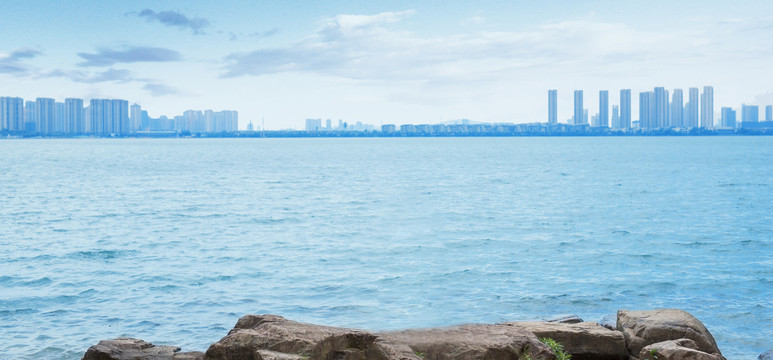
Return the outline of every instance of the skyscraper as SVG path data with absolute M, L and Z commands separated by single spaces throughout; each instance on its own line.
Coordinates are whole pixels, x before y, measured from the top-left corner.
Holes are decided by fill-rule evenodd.
M 553 89 L 548 91 L 548 124 L 557 124 L 557 90 Z
M 95 135 L 101 136 L 122 135 L 128 133 L 129 126 L 128 109 L 128 101 L 115 99 L 91 99 L 89 109 L 90 132 Z
M 24 127 L 23 131 L 28 132 L 36 132 L 40 130 L 37 127 L 37 103 L 34 101 L 26 101 L 24 107 Z
M 599 127 L 609 127 L 609 94 L 607 90 L 601 90 L 599 93 L 599 101 L 598 124 Z
M 650 124 L 650 128 L 664 128 L 668 127 L 668 115 L 669 107 L 668 94 L 664 87 L 656 87 L 654 90 L 654 105 L 655 109 L 654 118 L 654 122 Z
M 766 113 L 765 117 L 765 121 L 768 122 L 773 122 L 773 105 L 769 105 L 765 107 L 765 113 Z
M 682 128 L 684 127 L 683 114 L 683 93 L 682 89 L 675 89 L 672 96 L 671 109 L 671 118 L 670 127 Z
M 626 129 L 631 128 L 631 89 L 621 89 L 620 92 L 620 128 Z
M 141 129 L 142 125 L 142 111 L 141 106 L 135 103 L 130 106 L 129 111 L 130 124 L 129 128 L 130 132 L 134 132 Z
M 574 115 L 573 119 L 574 121 L 574 125 L 581 125 L 584 121 L 583 95 L 583 90 L 574 90 Z
M 721 127 L 726 128 L 736 128 L 736 112 L 732 108 L 728 107 L 721 107 Z
M 12 133 L 20 132 L 24 131 L 24 104 L 22 98 L 14 97 L 0 97 L 0 130 L 6 130 Z
M 37 131 L 45 135 L 52 135 L 55 131 L 55 100 L 51 98 L 37 98 L 36 101 L 36 119 L 35 119 Z
M 742 105 L 742 122 L 744 123 L 759 122 L 759 107 L 750 105 Z
M 714 94 L 712 86 L 705 86 L 704 89 L 703 94 L 701 94 L 701 111 L 700 115 L 701 121 L 700 126 L 703 128 L 711 128 L 714 126 L 713 109 L 713 96 Z
M 68 134 L 69 132 L 66 125 L 65 118 L 65 104 L 62 102 L 55 102 L 55 119 L 54 132 L 58 134 Z
M 652 129 L 656 127 L 655 120 L 655 92 L 640 92 L 639 109 L 639 128 L 644 129 Z
M 611 124 L 612 128 L 618 129 L 622 128 L 620 121 L 619 112 L 619 106 L 617 105 L 613 105 L 612 107 L 612 111 Z
M 73 135 L 86 133 L 85 114 L 82 99 L 74 98 L 65 98 L 65 122 L 68 128 L 68 133 Z
M 689 89 L 689 100 L 686 106 L 685 112 L 686 116 L 684 119 L 685 127 L 690 128 L 698 127 L 699 125 L 698 121 L 699 115 L 699 89 L 694 87 Z

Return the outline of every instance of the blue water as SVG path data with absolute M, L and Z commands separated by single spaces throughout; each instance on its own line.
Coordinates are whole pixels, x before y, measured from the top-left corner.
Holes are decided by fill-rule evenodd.
M 593 138 L 150 139 L 1 140 L 0 149 L 0 359 L 79 359 L 87 348 L 101 339 L 128 336 L 198 351 L 224 336 L 243 313 L 275 313 L 295 320 L 376 330 L 534 319 L 572 312 L 594 321 L 619 309 L 683 308 L 704 321 L 729 359 L 753 359 L 773 343 L 773 137 Z

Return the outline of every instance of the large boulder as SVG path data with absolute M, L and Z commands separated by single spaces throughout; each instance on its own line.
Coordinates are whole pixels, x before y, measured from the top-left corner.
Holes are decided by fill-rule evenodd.
M 619 310 L 617 318 L 617 329 L 623 333 L 629 352 L 635 355 L 640 353 L 641 349 L 648 345 L 670 340 L 675 340 L 684 338 L 693 340 L 697 347 L 696 349 L 709 354 L 721 354 L 713 337 L 705 326 L 700 321 L 690 314 L 684 311 L 676 309 L 658 309 L 647 311 L 635 311 Z
M 514 360 L 530 357 L 534 359 L 554 360 L 555 356 L 550 349 L 537 338 L 533 333 L 521 328 L 503 325 L 465 325 L 443 328 L 418 329 L 384 333 L 379 335 L 391 343 L 405 344 L 417 355 L 422 359 L 445 360 Z
M 548 322 L 565 323 L 571 324 L 583 322 L 584 320 L 579 317 L 578 315 L 570 314 L 566 314 L 562 315 L 558 315 L 544 320 Z
M 199 360 L 203 359 L 203 353 L 197 352 L 192 352 L 180 353 L 180 348 L 172 346 L 157 346 L 139 339 L 129 338 L 118 338 L 111 340 L 102 340 L 96 345 L 90 347 L 84 355 L 83 360 Z
M 726 360 L 723 356 L 717 353 L 711 354 L 698 350 L 695 341 L 684 338 L 676 340 L 670 340 L 653 344 L 646 346 L 639 352 L 639 360 Z
M 607 329 L 594 322 L 584 322 L 571 324 L 546 322 L 512 322 L 505 325 L 523 329 L 535 334 L 539 338 L 550 338 L 562 344 L 566 352 L 571 355 L 574 360 L 594 359 L 599 360 L 626 360 L 629 356 L 622 332 Z
M 388 360 L 396 359 L 415 360 L 419 359 L 408 347 L 391 344 L 373 334 L 364 331 L 302 323 L 288 320 L 280 316 L 272 315 L 246 315 L 240 319 L 228 335 L 210 346 L 204 355 L 206 360 L 279 360 L 302 359 L 322 359 L 351 360 L 359 359 Z

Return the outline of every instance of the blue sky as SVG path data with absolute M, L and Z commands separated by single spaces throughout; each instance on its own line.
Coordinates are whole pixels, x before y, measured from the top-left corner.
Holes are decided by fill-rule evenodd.
M 178 114 L 188 109 L 238 109 L 242 126 L 265 117 L 266 128 L 302 127 L 305 118 L 327 118 L 376 124 L 428 123 L 461 118 L 490 122 L 546 121 L 547 89 L 559 89 L 559 122 L 571 117 L 573 89 L 585 89 L 586 107 L 595 114 L 599 89 L 610 90 L 610 104 L 616 104 L 619 88 L 632 88 L 634 93 L 658 86 L 674 89 L 715 85 L 715 108 L 746 103 L 773 104 L 773 2 L 769 1 L 489 1 L 446 1 L 231 1 L 226 4 L 210 1 L 133 1 L 76 2 L 32 1 L 3 3 L 0 27 L 0 96 L 41 97 L 123 98 L 140 104 L 153 116 Z

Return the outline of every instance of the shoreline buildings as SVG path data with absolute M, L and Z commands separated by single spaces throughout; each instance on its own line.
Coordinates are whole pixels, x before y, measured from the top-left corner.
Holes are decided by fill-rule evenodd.
M 57 102 L 51 98 L 37 98 L 33 101 L 25 101 L 19 97 L 0 97 L 0 132 L 17 135 L 66 136 L 124 136 L 134 134 L 151 134 L 155 132 L 188 133 L 233 133 L 238 131 L 238 112 L 231 110 L 218 111 L 208 110 L 189 110 L 171 120 L 165 116 L 153 120 L 139 105 L 134 104 L 130 107 L 127 100 L 115 99 L 91 99 L 85 107 L 83 99 L 67 98 L 62 102 Z

